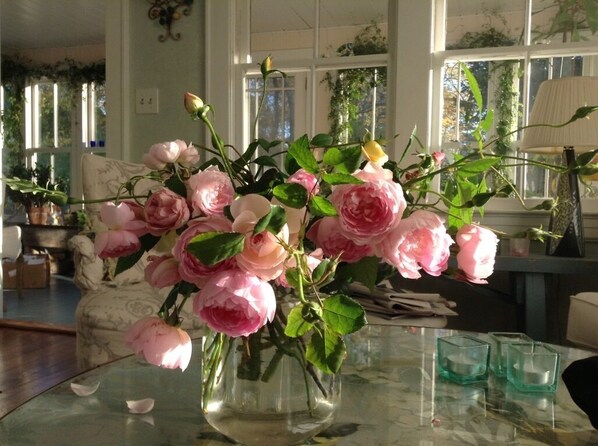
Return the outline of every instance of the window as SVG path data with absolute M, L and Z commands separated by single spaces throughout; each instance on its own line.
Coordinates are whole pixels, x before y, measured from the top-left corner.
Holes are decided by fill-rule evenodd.
M 87 83 L 78 88 L 74 88 L 66 84 L 41 80 L 25 87 L 25 152 L 28 166 L 40 164 L 52 166 L 53 180 L 60 178 L 65 180 L 72 195 L 79 196 L 79 170 L 81 155 L 85 152 L 103 153 L 105 149 L 105 130 L 106 126 L 105 93 L 103 84 Z
M 492 110 L 494 114 L 492 124 L 487 134 L 487 140 L 498 139 L 494 149 L 499 154 L 515 154 L 521 134 L 510 134 L 518 127 L 525 125 L 539 86 L 543 80 L 568 76 L 597 75 L 598 8 L 598 2 L 584 2 L 576 0 L 516 0 L 509 2 L 481 2 L 474 0 L 446 0 L 446 22 L 436 25 L 437 29 L 444 29 L 444 41 L 438 47 L 441 65 L 435 68 L 442 71 L 442 95 L 444 103 L 439 131 L 443 149 L 449 156 L 470 150 L 475 141 L 473 132 L 482 119 Z M 517 170 L 513 168 L 502 172 L 515 181 L 525 198 L 541 198 L 554 195 L 552 188 L 556 178 L 540 169 Z M 460 62 L 464 62 L 479 84 L 483 99 L 483 109 L 478 109 L 460 67 Z M 532 155 L 539 160 L 557 164 L 561 161 L 556 156 Z M 595 188 L 587 187 L 585 197 L 596 197 Z
M 387 16 L 388 0 L 375 0 L 367 3 L 359 2 L 350 8 L 341 0 L 302 1 L 284 0 L 273 2 L 261 0 L 252 0 L 250 4 L 238 2 L 239 14 L 248 14 L 250 21 L 248 37 L 237 34 L 239 60 L 252 61 L 239 66 L 246 83 L 245 101 L 244 129 L 252 127 L 258 101 L 256 80 L 256 64 L 268 55 L 272 56 L 276 67 L 289 74 L 286 80 L 275 78 L 259 124 L 259 137 L 280 139 L 289 142 L 304 133 L 312 134 L 332 131 L 340 142 L 359 139 L 368 131 L 377 137 L 384 137 L 386 114 Z M 253 129 L 245 132 L 245 144 L 253 135 Z M 277 20 L 265 19 L 275 16 Z

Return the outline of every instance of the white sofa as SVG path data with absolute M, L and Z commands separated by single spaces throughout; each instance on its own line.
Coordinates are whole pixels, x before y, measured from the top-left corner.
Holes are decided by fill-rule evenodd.
M 81 234 L 69 239 L 69 247 L 74 251 L 75 271 L 74 280 L 83 293 L 77 308 L 76 315 L 77 354 L 80 369 L 84 370 L 132 353 L 124 342 L 124 335 L 129 326 L 140 319 L 157 313 L 168 290 L 159 291 L 149 286 L 143 279 L 144 258 L 136 266 L 117 276 L 111 275 L 115 262 L 104 262 L 96 256 L 93 247 L 93 242 L 87 235 Z M 86 154 L 82 161 L 83 194 L 86 200 L 99 199 L 116 195 L 121 184 L 133 176 L 145 173 L 147 169 L 142 165 Z M 187 330 L 192 338 L 202 335 L 202 323 L 190 312 L 192 303 L 191 299 L 186 302 L 183 314 L 183 328 Z M 91 220 L 92 231 L 103 229 L 98 217 L 100 204 L 92 204 L 84 206 Z M 156 184 L 145 180 L 138 184 L 135 194 L 143 194 Z

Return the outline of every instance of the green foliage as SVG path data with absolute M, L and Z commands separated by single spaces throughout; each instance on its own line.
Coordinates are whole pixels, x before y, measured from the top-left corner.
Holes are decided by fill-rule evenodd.
M 329 119 L 331 125 L 330 134 L 336 142 L 346 141 L 354 139 L 357 132 L 362 132 L 364 123 L 359 117 L 359 105 L 371 92 L 373 88 L 386 86 L 387 72 L 385 67 L 370 67 L 366 68 L 356 68 L 339 70 L 335 75 L 328 71 L 323 79 L 331 93 Z M 337 55 L 341 56 L 383 54 L 388 52 L 388 45 L 386 40 L 377 24 L 373 23 L 366 27 L 357 35 L 352 43 L 345 44 L 337 49 Z

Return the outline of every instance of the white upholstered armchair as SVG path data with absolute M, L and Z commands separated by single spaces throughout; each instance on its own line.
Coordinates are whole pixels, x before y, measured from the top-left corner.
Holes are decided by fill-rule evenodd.
M 69 240 L 69 247 L 74 251 L 75 271 L 74 281 L 82 291 L 82 297 L 77 307 L 76 314 L 77 355 L 80 368 L 87 369 L 133 352 L 124 344 L 124 333 L 132 323 L 140 319 L 157 313 L 165 297 L 165 291 L 161 292 L 149 286 L 143 276 L 143 259 L 134 267 L 115 277 L 110 274 L 110 262 L 104 262 L 94 254 L 93 240 L 84 235 L 78 235 Z M 86 154 L 82 161 L 83 194 L 86 200 L 115 196 L 121 184 L 133 176 L 145 173 L 147 169 L 142 165 Z M 189 299 L 183 313 L 183 328 L 187 330 L 192 338 L 202 335 L 202 325 L 198 318 L 192 315 L 190 309 L 192 303 Z M 89 204 L 85 208 L 89 215 L 93 231 L 104 229 L 98 217 L 100 204 Z M 146 192 L 155 184 L 144 180 L 138 184 L 137 195 Z

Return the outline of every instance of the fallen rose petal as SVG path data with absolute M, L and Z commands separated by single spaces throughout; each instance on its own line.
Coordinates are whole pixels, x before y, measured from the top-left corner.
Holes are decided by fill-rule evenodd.
M 99 386 L 99 382 L 93 386 L 89 386 L 75 383 L 71 383 L 70 386 L 73 392 L 77 395 L 83 397 L 89 396 L 96 392 Z
M 129 409 L 130 413 L 139 414 L 144 414 L 149 412 L 153 409 L 155 400 L 152 398 L 148 398 L 140 400 L 130 400 L 126 401 L 127 405 Z

